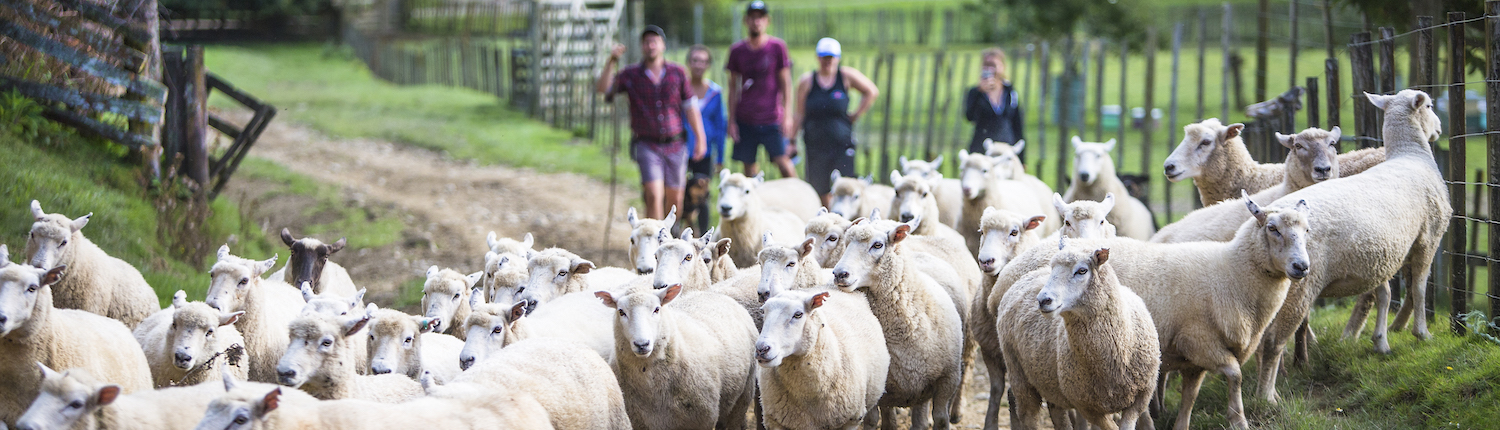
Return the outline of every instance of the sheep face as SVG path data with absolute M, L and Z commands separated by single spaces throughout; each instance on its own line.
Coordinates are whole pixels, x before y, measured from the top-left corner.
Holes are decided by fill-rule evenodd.
M 1274 265 L 1292 279 L 1302 279 L 1307 275 L 1310 265 L 1309 254 L 1307 250 L 1307 239 L 1309 235 L 1309 209 L 1305 200 L 1298 201 L 1291 209 L 1271 208 L 1263 208 L 1249 199 L 1248 195 L 1242 191 L 1247 206 L 1254 218 L 1259 232 L 1263 237 Z
M 359 311 L 364 309 L 363 300 L 366 290 L 362 288 L 353 297 L 337 297 L 329 294 L 321 295 L 315 295 L 312 291 L 309 283 L 304 283 L 301 289 L 306 303 L 301 311 L 301 314 L 315 314 L 331 316 L 342 316 L 347 315 L 352 311 Z
M 924 213 L 928 206 L 934 204 L 935 198 L 931 194 L 931 186 L 926 179 L 916 176 L 903 176 L 893 171 L 891 180 L 896 192 L 892 207 L 892 212 L 902 223 L 918 217 L 932 218 L 936 215 Z
M 914 175 L 923 177 L 929 180 L 936 180 L 937 178 L 935 174 L 939 171 L 944 161 L 943 155 L 939 155 L 931 161 L 921 160 L 907 160 L 905 156 L 901 156 L 898 161 L 901 168 L 901 172 L 905 175 Z
M 1053 205 L 1063 219 L 1063 225 L 1059 231 L 1061 237 L 1085 239 L 1102 238 L 1111 238 L 1116 235 L 1113 226 L 1109 224 L 1106 218 L 1115 205 L 1115 198 L 1113 193 L 1107 193 L 1102 203 L 1086 200 L 1077 200 L 1071 203 L 1063 203 L 1060 195 L 1054 193 Z
M 1109 166 L 1112 161 L 1110 154 L 1116 144 L 1114 139 L 1101 143 L 1085 142 L 1075 135 L 1072 139 L 1072 145 L 1075 152 L 1074 165 L 1075 175 L 1082 184 L 1092 185 Z
M 839 171 L 835 170 L 831 173 L 832 180 L 831 195 L 828 210 L 833 213 L 846 219 L 853 219 L 859 216 L 859 199 L 864 189 L 868 184 L 861 179 L 843 177 Z
M 1386 96 L 1366 93 L 1367 98 L 1377 107 L 1386 112 L 1386 118 L 1409 118 L 1414 123 L 1409 126 L 1416 127 L 1429 142 L 1436 142 L 1441 135 L 1441 126 L 1439 118 L 1433 109 L 1433 102 L 1430 96 L 1423 92 L 1409 89 L 1401 91 L 1394 95 Z
M 439 270 L 437 266 L 431 266 L 426 273 L 427 279 L 423 288 L 423 297 L 421 303 L 427 317 L 437 321 L 439 331 L 445 331 L 453 324 L 455 315 L 463 305 L 467 304 L 472 287 L 476 284 L 483 273 L 481 272 L 466 276 L 450 269 L 443 269 Z
M 758 259 L 761 269 L 761 275 L 757 290 L 758 297 L 762 303 L 766 303 L 768 299 L 790 289 L 795 282 L 796 274 L 799 269 L 798 264 L 803 258 L 813 251 L 814 239 L 809 238 L 794 247 L 780 246 L 776 245 L 770 233 L 764 233 L 762 249 L 758 255 Z
M 1215 117 L 1184 126 L 1184 138 L 1164 162 L 1164 173 L 1169 180 L 1174 182 L 1198 177 L 1202 172 L 1202 168 L 1218 155 L 1226 148 L 1225 143 L 1231 139 L 1238 137 L 1244 125 L 1239 123 L 1224 125 Z
M 862 222 L 857 221 L 846 233 L 847 249 L 835 267 L 833 273 L 836 286 L 845 292 L 852 292 L 860 288 L 872 287 L 882 282 L 869 274 L 887 258 L 893 258 L 893 248 L 906 238 L 915 227 L 911 224 L 888 221 Z
M 764 173 L 757 174 L 754 178 L 748 178 L 740 174 L 732 174 L 726 169 L 721 171 L 720 182 L 719 210 L 722 220 L 735 220 L 744 216 L 752 205 L 759 201 L 759 197 L 755 192 L 758 186 L 764 182 Z
M 488 298 L 482 294 L 478 296 L 489 302 L 511 302 L 515 300 L 515 296 L 524 285 L 527 277 L 527 261 L 524 256 L 507 252 L 498 254 L 491 251 L 485 253 L 485 264 L 482 290 L 488 292 Z
M 489 247 L 491 252 L 498 254 L 504 254 L 509 253 L 523 256 L 527 256 L 534 252 L 533 247 L 535 240 L 531 233 L 526 233 L 521 241 L 517 241 L 509 238 L 500 238 L 493 232 L 489 232 L 486 238 L 486 242 Z
M 227 374 L 224 381 L 227 393 L 211 401 L 204 416 L 195 428 L 199 430 L 247 430 L 255 428 L 256 423 L 263 420 L 279 406 L 281 387 L 266 390 L 249 387 L 240 388 Z
M 259 288 L 260 276 L 276 264 L 277 256 L 273 255 L 270 259 L 262 261 L 250 260 L 230 255 L 228 246 L 224 244 L 218 251 L 218 260 L 210 269 L 211 283 L 205 302 L 209 306 L 224 312 L 237 312 L 243 310 L 246 295 L 251 288 Z
M 1003 210 L 986 207 L 980 222 L 982 236 L 977 257 L 981 270 L 992 275 L 998 275 L 1009 261 L 1024 250 L 1019 249 L 1024 235 L 1041 225 L 1045 218 L 1044 216 L 1035 216 L 1028 218 L 1007 210 Z
M 171 324 L 168 339 L 169 345 L 174 352 L 173 365 L 179 369 L 188 370 L 203 363 L 217 352 L 209 349 L 214 344 L 216 332 L 220 327 L 234 323 L 243 315 L 244 311 L 224 312 L 214 309 L 203 303 L 181 303 L 174 305 L 173 320 Z
M 528 313 L 538 305 L 549 301 L 569 291 L 567 286 L 572 283 L 586 284 L 586 279 L 577 277 L 584 276 L 595 267 L 593 263 L 566 251 L 555 248 L 543 251 L 532 258 L 528 264 L 529 279 L 524 289 L 517 293 L 516 299 L 527 303 Z
M 293 238 L 289 230 L 284 228 L 281 232 L 281 239 L 290 249 L 287 272 L 290 278 L 285 281 L 293 285 L 300 285 L 305 282 L 310 282 L 315 290 L 320 290 L 320 281 L 321 273 L 331 255 L 343 249 L 347 243 L 344 237 L 332 244 L 326 244 L 316 239 L 309 237 L 298 239 Z
M 851 221 L 833 214 L 820 214 L 809 221 L 804 231 L 807 239 L 812 239 L 814 243 L 814 258 L 822 267 L 829 267 L 836 263 L 842 253 L 841 240 L 847 228 L 851 225 Z
M 59 281 L 66 269 L 65 265 L 55 267 L 49 270 L 45 270 L 25 265 L 10 265 L 0 269 L 0 338 L 4 338 L 30 320 L 44 294 L 47 301 L 51 300 L 50 286 Z
M 42 374 L 42 380 L 38 394 L 29 407 L 17 421 L 17 428 L 29 430 L 66 429 L 72 428 L 82 418 L 115 401 L 121 393 L 121 386 L 102 383 L 81 369 L 66 370 L 61 374 L 41 363 L 36 363 Z
M 616 298 L 611 292 L 601 291 L 595 293 L 606 305 L 616 309 L 618 315 L 615 322 L 616 343 L 627 342 L 630 351 L 639 357 L 648 357 L 655 351 L 666 347 L 667 335 L 661 330 L 662 318 L 662 308 L 676 298 L 682 290 L 682 286 L 672 286 L 664 289 L 646 291 L 634 290 L 627 292 L 622 296 Z
M 1341 130 L 1338 126 L 1329 131 L 1311 127 L 1295 135 L 1274 134 L 1279 142 L 1291 152 L 1286 174 L 1304 186 L 1340 177 L 1339 165 L 1337 160 Z
M 431 331 L 436 328 L 435 320 L 425 317 L 412 317 L 398 311 L 382 309 L 373 313 L 369 325 L 369 339 L 367 346 L 371 374 L 385 374 L 389 373 L 408 374 L 417 363 L 419 351 L 418 336 Z
M 804 354 L 817 342 L 818 326 L 809 323 L 817 309 L 830 297 L 828 292 L 789 291 L 768 299 L 763 306 L 765 320 L 756 343 L 755 359 L 760 367 L 771 368 L 779 366 L 785 357 Z
M 983 196 L 991 174 L 991 170 L 995 164 L 993 159 L 983 154 L 971 153 L 961 149 L 960 154 L 961 165 L 960 180 L 963 195 L 966 200 L 973 200 Z
M 629 257 L 635 265 L 635 269 L 638 274 L 649 274 L 655 271 L 657 266 L 656 252 L 661 243 L 661 237 L 669 235 L 670 227 L 676 223 L 676 208 L 674 205 L 667 217 L 660 221 L 647 218 L 638 218 L 634 207 L 630 208 L 627 213 L 627 219 L 632 227 L 630 238 Z
M 75 219 L 70 219 L 59 214 L 47 214 L 43 212 L 38 201 L 32 200 L 31 209 L 34 219 L 27 242 L 26 254 L 28 263 L 33 266 L 49 270 L 63 260 L 62 255 L 72 249 L 67 246 L 81 237 L 80 231 L 88 223 L 92 213 L 83 216 Z
M 691 229 L 686 229 L 684 235 L 687 239 L 673 239 L 663 234 L 662 244 L 657 250 L 658 269 L 653 276 L 653 287 L 658 289 L 676 285 L 683 285 L 689 270 L 702 270 L 706 272 L 708 268 L 696 260 L 700 253 L 699 242 L 690 237 Z
M 1037 296 L 1038 309 L 1044 313 L 1065 313 L 1071 311 L 1089 287 L 1098 287 L 1094 280 L 1099 274 L 1099 267 L 1108 260 L 1109 248 L 1087 249 L 1079 247 L 1067 247 L 1064 240 L 1063 249 L 1053 256 L 1051 275 Z
M 987 138 L 984 143 L 985 154 L 993 159 L 995 163 L 994 169 L 997 176 L 1002 178 L 1009 179 L 1014 178 L 1014 175 L 1023 172 L 1016 170 L 1022 166 L 1020 158 L 1018 154 L 1022 151 L 1026 144 L 1025 140 L 1020 140 L 1013 145 L 1002 142 L 996 142 Z
M 511 305 L 490 304 L 477 307 L 466 320 L 464 329 L 466 334 L 464 345 L 459 355 L 460 367 L 465 370 L 500 350 L 508 341 L 507 337 L 513 335 L 515 322 L 526 316 L 526 303 L 518 302 Z
M 355 315 L 348 315 L 336 317 L 316 314 L 305 314 L 292 322 L 289 326 L 289 343 L 286 351 L 277 364 L 278 384 L 296 388 L 315 378 L 324 379 L 330 377 L 324 373 L 337 368 L 340 364 L 354 358 L 349 356 L 348 338 L 357 334 L 368 322 L 370 318 L 368 313 L 360 312 Z

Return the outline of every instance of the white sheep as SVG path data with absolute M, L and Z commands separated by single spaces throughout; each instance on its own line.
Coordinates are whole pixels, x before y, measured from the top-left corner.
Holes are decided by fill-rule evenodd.
M 642 285 L 620 292 L 598 291 L 595 295 L 619 314 L 614 323 L 615 353 L 614 371 L 623 392 L 632 427 L 638 429 L 691 428 L 744 428 L 748 409 L 753 399 L 754 370 L 753 355 L 756 331 L 753 321 L 738 303 L 722 295 L 704 292 L 683 292 L 679 285 L 657 290 Z
M 1201 203 L 1206 206 L 1240 196 L 1240 189 L 1252 194 L 1274 186 L 1284 180 L 1283 164 L 1259 164 L 1254 160 L 1246 147 L 1240 134 L 1245 125 L 1239 123 L 1224 125 L 1215 117 L 1184 126 L 1184 138 L 1164 162 L 1164 171 L 1168 180 L 1175 182 L 1191 178 L 1199 191 Z M 1386 148 L 1378 147 L 1358 150 L 1338 155 L 1341 176 L 1351 176 L 1362 172 L 1386 159 Z
M 864 288 L 871 308 L 879 321 L 891 355 L 890 369 L 884 395 L 879 403 L 883 422 L 892 423 L 894 407 L 911 407 L 914 427 L 925 426 L 929 419 L 937 429 L 949 428 L 950 405 L 961 392 L 964 340 L 962 324 L 958 310 L 939 284 L 921 270 L 903 246 L 913 226 L 892 221 L 856 222 L 845 234 L 848 247 L 834 269 L 835 283 L 840 290 L 847 292 Z
M 799 227 L 805 223 L 804 219 L 793 213 L 770 205 L 762 195 L 775 196 L 768 201 L 778 201 L 783 199 L 782 195 L 767 193 L 762 187 L 766 182 L 763 173 L 750 179 L 740 174 L 732 174 L 726 169 L 720 172 L 719 209 L 721 217 L 714 240 L 728 237 L 740 245 L 730 248 L 730 256 L 737 266 L 742 268 L 754 265 L 759 251 L 760 237 L 766 232 L 772 232 L 780 237 L 795 237 Z M 819 212 L 814 207 L 805 217 L 811 218 Z
M 557 297 L 571 293 L 613 288 L 640 277 L 632 271 L 611 267 L 597 268 L 592 262 L 562 248 L 550 248 L 534 254 L 528 262 L 529 279 L 524 288 L 515 295 L 516 301 L 527 303 L 528 311 Z
M 436 328 L 435 319 L 422 316 L 413 316 L 391 309 L 380 309 L 371 304 L 373 310 L 368 326 L 369 338 L 367 343 L 369 362 L 369 374 L 377 375 L 391 373 L 403 375 L 418 381 L 424 371 L 428 372 L 440 381 L 452 381 L 461 370 L 458 359 L 465 342 L 452 336 L 434 332 Z
M 1058 251 L 1051 263 L 1051 270 L 1041 269 L 1029 273 L 1008 290 L 1001 302 L 997 324 L 1008 376 L 1016 402 L 1019 428 L 1040 428 L 1039 410 L 1044 399 L 1055 418 L 1065 409 L 1077 410 L 1091 425 L 1105 430 L 1155 428 L 1147 409 L 1154 392 L 1162 357 L 1155 324 L 1142 298 L 1120 284 L 1110 263 L 1110 248 L 1083 248 L 1074 246 Z M 1118 423 L 1109 416 L 1118 413 L 1123 414 Z
M 140 391 L 123 395 L 121 386 L 97 379 L 83 369 L 69 369 L 60 373 L 37 362 L 42 374 L 40 393 L 17 422 L 18 428 L 30 430 L 191 430 L 202 417 L 210 401 L 224 393 L 223 384 L 209 383 Z
M 846 243 L 841 240 L 845 231 L 853 222 L 835 214 L 824 212 L 816 216 L 805 225 L 804 230 L 805 237 L 814 241 L 813 257 L 821 267 L 831 269 L 842 255 Z
M 1230 427 L 1247 428 L 1241 393 L 1241 367 L 1260 344 L 1262 330 L 1276 313 L 1293 282 L 1308 275 L 1310 268 L 1330 264 L 1309 254 L 1312 228 L 1308 203 L 1301 202 L 1290 208 L 1262 208 L 1250 200 L 1245 205 L 1255 218 L 1244 223 L 1231 242 L 1148 243 L 1126 238 L 1077 241 L 1077 246 L 1110 247 L 1112 263 L 1121 284 L 1127 286 L 1147 303 L 1161 343 L 1162 372 L 1177 371 L 1183 375 L 1183 392 L 1176 425 L 1180 429 L 1187 428 L 1198 389 L 1207 371 L 1225 374 L 1229 391 L 1228 419 Z M 999 300 L 1023 275 L 1045 265 L 1058 250 L 1049 246 L 1036 246 L 1011 262 L 1001 273 L 989 298 L 998 310 Z
M 959 217 L 962 211 L 963 199 L 962 185 L 958 179 L 944 178 L 940 170 L 944 160 L 944 156 L 940 154 L 931 161 L 919 160 L 909 160 L 903 155 L 898 160 L 903 174 L 908 176 L 915 175 L 925 177 L 933 187 L 933 192 L 940 208 L 938 222 L 958 229 L 959 223 Z M 868 215 L 869 211 L 863 211 L 860 215 Z
M 378 430 L 391 429 L 435 428 L 460 430 L 551 429 L 546 410 L 528 393 L 511 391 L 503 392 L 490 391 L 488 396 L 478 394 L 479 389 L 463 389 L 475 384 L 463 384 L 453 390 L 445 390 L 445 398 L 426 397 L 399 404 L 385 404 L 356 399 L 321 401 L 299 391 L 267 384 L 235 381 L 225 377 L 225 394 L 212 400 L 195 428 L 199 430 L 253 430 L 354 429 Z
M 459 323 L 465 320 L 470 312 L 469 297 L 472 289 L 484 275 L 483 271 L 465 275 L 451 269 L 442 269 L 434 265 L 427 268 L 421 304 L 425 317 L 433 318 L 438 326 L 436 332 L 451 335 L 463 340 L 464 334 Z
M 709 237 L 694 238 L 692 228 L 685 228 L 678 238 L 672 238 L 667 230 L 660 231 L 655 239 L 660 245 L 656 250 L 657 269 L 652 276 L 652 287 L 659 289 L 674 285 L 681 285 L 689 291 L 707 291 L 711 286 L 711 267 L 700 260 L 708 243 L 704 240 Z
M 656 269 L 655 251 L 660 244 L 657 239 L 662 231 L 670 231 L 677 221 L 676 206 L 673 205 L 667 216 L 660 220 L 648 218 L 639 218 L 634 207 L 629 208 L 627 212 L 627 220 L 631 226 L 631 231 L 629 235 L 630 245 L 627 249 L 627 257 L 634 265 L 636 273 L 644 275 L 652 273 Z
M 263 279 L 259 276 L 275 264 L 276 256 L 263 261 L 254 261 L 231 255 L 226 244 L 217 252 L 217 261 L 210 270 L 211 284 L 205 303 L 221 312 L 244 312 L 234 325 L 244 339 L 249 368 L 249 379 L 253 381 L 273 382 L 277 380 L 276 365 L 288 345 L 287 328 L 307 304 L 299 290 L 277 279 Z
M 590 348 L 607 362 L 613 362 L 615 349 L 612 321 L 615 312 L 600 306 L 592 292 L 577 292 L 564 295 L 537 307 L 528 314 L 526 302 L 487 304 L 477 302 L 473 304 L 474 310 L 462 324 L 467 335 L 452 363 L 460 369 L 466 369 L 493 356 L 503 348 L 521 341 L 534 338 L 557 338 L 579 343 Z
M 622 395 L 622 384 L 618 382 L 611 367 L 591 349 L 575 342 L 558 339 L 538 338 L 514 343 L 463 372 L 454 382 L 432 391 L 431 396 L 441 398 L 460 398 L 466 396 L 460 392 L 469 391 L 468 395 L 483 397 L 503 396 L 509 393 L 524 393 L 532 395 L 545 410 L 554 428 L 561 429 L 600 429 L 623 430 L 630 429 L 632 424 L 627 413 L 627 404 Z M 458 388 L 465 384 L 479 385 L 479 390 L 465 390 Z M 699 413 L 711 413 L 708 409 Z
M 852 220 L 877 208 L 888 208 L 895 195 L 895 189 L 891 186 L 880 184 L 874 184 L 872 178 L 843 177 L 841 171 L 835 170 L 831 174 L 831 195 L 828 210 L 848 220 Z
M 874 418 L 876 405 L 884 393 L 891 359 L 880 325 L 863 294 L 834 291 L 786 291 L 766 300 L 766 322 L 756 343 L 756 359 L 760 367 L 757 378 L 766 426 L 770 429 L 855 428 L 867 417 Z
M 151 374 L 142 350 L 123 323 L 103 316 L 76 309 L 55 309 L 52 305 L 52 286 L 60 282 L 67 265 L 58 265 L 47 271 L 27 265 L 7 264 L 0 268 L 0 357 L 5 357 L 0 362 L 0 422 L 14 423 L 37 395 L 42 379 L 35 363 L 64 369 L 80 368 L 117 384 L 127 393 L 151 389 Z
M 1319 182 L 1340 177 L 1341 173 L 1337 156 L 1337 147 L 1341 131 L 1336 127 L 1331 131 L 1309 128 L 1295 135 L 1275 134 L 1281 144 L 1290 150 L 1283 171 L 1283 179 L 1281 183 L 1252 194 L 1250 198 L 1257 201 L 1273 202 L 1288 194 Z M 1152 236 L 1150 242 L 1171 243 L 1197 241 L 1229 241 L 1248 215 L 1241 208 L 1243 202 L 1238 199 L 1229 199 L 1191 212 L 1175 223 L 1166 226 Z
M 805 238 L 799 243 L 788 245 L 779 245 L 771 234 L 767 233 L 763 238 L 763 244 L 759 259 L 761 263 L 761 273 L 756 290 L 758 301 L 763 304 L 770 298 L 789 290 L 809 289 L 824 286 L 832 279 L 831 270 L 822 268 L 817 262 L 813 254 L 815 239 Z
M 1019 213 L 1039 214 L 1047 217 L 1042 226 L 1041 233 L 1045 235 L 1057 230 L 1059 224 L 1054 206 L 1047 204 L 1046 196 L 1036 196 L 1033 187 L 1023 182 L 1001 178 L 998 171 L 992 171 L 995 163 L 993 159 L 983 154 L 969 153 L 965 150 L 961 150 L 961 181 L 964 198 L 958 231 L 965 237 L 970 255 L 976 255 L 979 244 L 979 222 L 986 207 L 1009 210 Z
M 1403 90 L 1392 96 L 1366 94 L 1371 103 L 1384 111 L 1383 135 L 1387 160 L 1359 174 L 1321 182 L 1292 193 L 1272 204 L 1271 208 L 1283 208 L 1295 201 L 1306 200 L 1314 207 L 1309 217 L 1330 226 L 1315 230 L 1310 253 L 1320 262 L 1304 281 L 1294 285 L 1273 323 L 1267 328 L 1261 357 L 1260 396 L 1276 402 L 1275 376 L 1285 344 L 1309 314 L 1312 302 L 1319 297 L 1346 297 L 1374 291 L 1379 312 L 1373 340 L 1377 352 L 1390 352 L 1386 330 L 1402 330 L 1413 311 L 1418 312 L 1412 333 L 1419 339 L 1431 338 L 1426 319 L 1421 317 L 1430 267 L 1452 214 L 1447 185 L 1438 169 L 1429 144 L 1437 140 L 1442 131 L 1431 97 L 1421 91 Z M 1399 271 L 1404 271 L 1410 295 L 1390 325 L 1386 327 L 1389 293 L 1385 283 Z
M 38 201 L 33 200 L 30 207 L 34 220 L 27 240 L 26 251 L 28 265 L 48 270 L 64 265 L 70 267 L 66 277 L 54 286 L 56 308 L 79 309 L 119 320 L 131 329 L 160 308 L 154 291 L 134 266 L 122 260 L 110 256 L 83 235 L 81 231 L 89 222 L 92 213 L 73 219 L 57 214 L 46 214 Z
M 172 306 L 149 317 L 134 330 L 134 336 L 143 348 L 156 387 L 195 385 L 218 378 L 220 371 L 229 372 L 239 378 L 247 378 L 249 365 L 242 359 L 244 339 L 233 325 L 245 312 L 223 312 L 200 302 L 188 302 L 184 291 L 180 290 L 175 294 Z
M 370 312 L 355 310 L 348 315 L 332 316 L 319 313 L 305 313 L 292 321 L 289 327 L 289 344 L 277 367 L 279 384 L 299 389 L 323 400 L 354 398 L 389 403 L 398 403 L 424 394 L 419 383 L 403 374 L 359 375 L 356 370 L 360 367 L 356 355 L 367 352 L 356 350 L 351 338 L 363 338 L 362 331 L 370 320 Z
M 1031 186 L 1034 195 L 1045 200 L 1047 195 L 1054 193 L 1051 187 L 1037 177 L 1026 172 L 1018 153 L 1026 146 L 1025 140 L 1019 140 L 1013 145 L 986 139 L 983 145 L 985 149 L 985 155 L 990 157 L 994 160 L 993 173 L 1004 179 L 1015 180 Z M 1049 202 L 1041 201 L 1044 206 Z
M 714 240 L 717 236 L 717 228 L 710 228 L 701 238 L 710 244 L 705 247 L 701 258 L 710 268 L 710 280 L 715 284 L 735 276 L 739 273 L 740 269 L 729 256 L 729 250 L 733 241 L 729 238 L 720 238 Z
M 765 201 L 765 207 L 782 210 L 792 214 L 803 221 L 813 216 L 819 209 L 823 207 L 821 197 L 810 184 L 799 178 L 787 178 L 772 180 L 763 180 L 763 172 L 756 176 L 764 181 L 756 186 L 762 195 L 775 197 Z M 723 178 L 721 172 L 721 188 Z
M 928 220 L 941 219 L 941 211 L 930 183 L 924 177 L 915 175 L 903 175 L 898 171 L 893 170 L 890 175 L 890 180 L 897 192 L 889 207 L 890 214 L 903 223 L 919 217 Z M 966 239 L 953 228 L 940 222 L 927 222 L 920 225 L 912 234 L 917 235 L 938 237 L 950 241 L 952 246 L 962 248 Z
M 533 235 L 529 232 L 525 234 L 522 239 L 518 241 L 510 238 L 500 238 L 494 231 L 490 231 L 486 237 L 486 243 L 490 251 L 499 254 L 510 253 L 525 256 L 533 252 L 533 247 L 535 243 Z
M 536 252 L 532 249 L 534 239 L 531 233 L 526 233 L 521 241 L 505 238 L 497 238 L 494 232 L 490 232 L 485 239 L 490 250 L 485 253 L 484 277 L 482 281 L 483 296 L 488 301 L 512 302 L 517 291 L 524 286 L 528 279 L 527 264 L 528 258 Z
M 342 266 L 327 259 L 332 255 L 345 248 L 347 242 L 343 237 L 330 245 L 309 236 L 299 239 L 294 238 L 288 229 L 283 228 L 280 234 L 281 241 L 291 250 L 285 265 L 270 277 L 297 287 L 305 282 L 311 283 L 314 291 L 320 294 L 327 292 L 340 296 L 349 296 L 354 294 L 357 288 L 347 272 Z
M 1071 185 L 1063 195 L 1063 200 L 1069 202 L 1080 200 L 1102 201 L 1107 194 L 1114 194 L 1116 201 L 1116 207 L 1110 211 L 1107 220 L 1116 227 L 1118 235 L 1143 240 L 1149 240 L 1156 230 L 1154 217 L 1146 205 L 1129 195 L 1124 185 L 1115 173 L 1114 166 L 1110 153 L 1116 144 L 1114 139 L 1101 143 L 1084 142 L 1077 136 L 1073 136 L 1072 145 L 1075 153 L 1074 168 Z

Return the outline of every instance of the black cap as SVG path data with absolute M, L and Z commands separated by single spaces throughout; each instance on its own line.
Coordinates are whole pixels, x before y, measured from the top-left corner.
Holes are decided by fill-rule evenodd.
M 766 5 L 764 1 L 756 0 L 749 3 L 746 9 L 746 13 L 747 15 L 753 12 L 759 12 L 763 13 L 768 14 L 768 10 Z
M 646 25 L 641 35 L 643 37 L 648 34 L 655 34 L 659 36 L 664 38 L 665 34 L 663 30 L 658 26 L 654 25 Z

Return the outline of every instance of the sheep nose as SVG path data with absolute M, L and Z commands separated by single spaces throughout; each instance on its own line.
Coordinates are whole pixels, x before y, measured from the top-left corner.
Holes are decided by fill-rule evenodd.
M 758 292 L 758 294 L 759 302 L 763 303 L 767 300 L 769 295 L 770 295 L 769 292 L 765 291 L 760 291 L 762 292 Z
M 1321 167 L 1314 167 L 1314 172 L 1320 176 L 1325 177 L 1331 172 L 1331 166 L 1323 166 Z
M 1169 163 L 1164 166 L 1164 171 L 1165 175 L 1170 177 L 1176 175 L 1178 169 L 1175 164 Z
M 637 352 L 646 352 L 651 345 L 651 341 L 633 341 L 632 344 Z
M 371 372 L 378 375 L 381 374 L 386 374 L 391 373 L 391 369 L 385 366 L 381 365 L 371 365 Z
M 645 267 L 637 267 L 636 271 L 637 271 L 638 275 L 644 275 L 651 274 L 655 271 L 654 270 L 653 268 Z
M 1087 173 L 1080 173 L 1080 179 L 1084 182 L 1090 182 L 1091 180 L 1092 175 Z
M 996 260 L 993 258 L 987 258 L 979 260 L 979 265 L 980 263 L 982 269 L 989 270 L 993 269 L 994 264 Z
M 721 215 L 726 215 L 730 213 L 732 209 L 732 207 L 725 205 L 720 205 L 719 208 Z
M 192 362 L 192 356 L 183 352 L 175 352 L 174 356 L 177 362 Z
M 836 269 L 833 273 L 836 282 L 842 283 L 846 283 L 849 276 L 849 273 L 845 270 L 840 269 Z
M 904 212 L 900 214 L 900 221 L 904 223 L 909 222 L 914 218 L 914 214 Z
M 282 370 L 278 371 L 279 381 L 284 385 L 289 385 L 296 377 L 298 373 L 294 370 Z
M 5 324 L 8 320 L 8 317 L 4 316 L 5 315 L 0 315 L 0 325 L 1 325 Z
M 758 345 L 756 351 L 756 357 L 762 359 L 767 359 L 771 349 L 770 345 Z
M 1044 310 L 1050 308 L 1053 302 L 1053 299 L 1049 297 L 1043 297 L 1038 299 L 1039 308 Z
M 527 304 L 524 312 L 528 315 L 534 311 L 538 304 L 537 300 L 532 299 L 527 301 Z
M 460 363 L 461 370 L 466 370 L 472 366 L 475 362 L 475 357 L 470 356 L 466 357 L 460 357 Z

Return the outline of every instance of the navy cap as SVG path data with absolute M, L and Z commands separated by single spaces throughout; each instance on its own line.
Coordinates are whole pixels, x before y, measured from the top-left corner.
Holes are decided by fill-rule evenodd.
M 659 36 L 664 38 L 665 34 L 663 30 L 658 26 L 654 25 L 646 25 L 641 35 L 643 37 L 648 34 L 655 34 Z
M 766 5 L 764 1 L 756 0 L 749 3 L 746 9 L 746 13 L 747 15 L 753 12 L 759 12 L 768 14 L 768 10 Z

